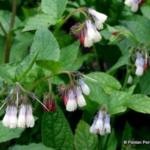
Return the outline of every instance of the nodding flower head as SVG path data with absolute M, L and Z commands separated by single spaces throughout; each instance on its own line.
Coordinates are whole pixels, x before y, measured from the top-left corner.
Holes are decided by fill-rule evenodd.
M 85 25 L 86 25 L 86 29 L 84 41 L 84 47 L 90 47 L 94 45 L 92 44 L 99 42 L 101 39 L 102 38 L 100 34 L 93 23 L 92 22 L 91 20 L 86 20 Z
M 8 105 L 6 109 L 6 112 L 2 121 L 3 125 L 6 127 L 12 128 L 16 128 L 17 126 L 17 109 L 16 105 Z
M 90 128 L 90 132 L 96 134 L 104 135 L 111 132 L 110 120 L 110 116 L 104 111 L 102 111 L 100 110 L 95 117 L 93 122 Z
M 137 12 L 140 4 L 143 3 L 143 0 L 125 0 L 124 4 L 125 2 L 125 6 L 126 5 L 131 8 L 131 11 L 136 12 Z
M 85 23 L 81 24 L 78 24 L 72 27 L 71 30 L 72 34 L 79 39 L 81 44 L 85 47 L 89 47 L 93 46 L 93 44 L 100 41 L 101 40 L 101 36 L 99 32 L 97 30 L 95 26 L 92 22 L 91 20 L 86 20 Z
M 105 14 L 101 13 L 100 13 L 97 11 L 91 8 L 88 8 L 88 11 L 90 15 L 91 15 L 93 20 L 94 20 L 95 25 L 98 30 L 103 29 L 103 25 L 106 20 L 107 20 L 107 16 Z
M 47 109 L 44 108 L 44 110 L 50 112 L 54 112 L 56 109 L 56 105 L 54 100 L 52 96 L 50 95 L 49 95 L 45 97 L 44 100 L 44 105 L 45 105 Z

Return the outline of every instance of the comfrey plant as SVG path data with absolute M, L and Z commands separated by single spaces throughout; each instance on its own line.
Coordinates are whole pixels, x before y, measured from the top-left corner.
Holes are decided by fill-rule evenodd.
M 72 34 L 79 39 L 81 44 L 85 47 L 90 47 L 94 45 L 92 44 L 99 42 L 102 38 L 100 34 L 99 30 L 103 29 L 103 25 L 107 19 L 107 16 L 104 14 L 98 12 L 91 8 L 85 8 L 84 10 L 87 15 L 86 18 L 85 22 L 81 23 L 79 23 L 73 26 L 71 29 Z
M 66 110 L 71 112 L 76 110 L 78 106 L 81 107 L 87 106 L 86 105 L 86 101 L 84 97 L 84 95 L 89 95 L 90 93 L 90 89 L 89 87 L 82 78 L 78 78 L 80 79 L 75 80 L 77 79 L 72 80 L 70 84 L 65 87 L 66 86 L 61 86 L 60 88 L 60 92 L 66 108 Z
M 93 122 L 90 128 L 90 132 L 96 134 L 104 135 L 110 133 L 111 133 L 110 119 L 110 115 L 108 114 L 106 110 L 102 109 L 100 110 L 99 110 L 93 121 Z
M 12 89 L 8 96 L 6 97 L 4 105 L 5 103 L 7 106 L 5 112 L 4 118 L 3 118 L 2 122 L 5 127 L 14 128 L 30 128 L 34 127 L 35 123 L 35 119 L 33 115 L 33 113 L 32 106 L 30 102 L 29 97 L 36 100 L 47 110 L 49 109 L 42 103 L 38 99 L 33 93 L 26 91 L 18 82 Z
M 140 4 L 141 4 L 145 1 L 141 0 L 125 0 L 124 4 L 125 2 L 125 6 L 126 5 L 131 8 L 132 13 L 133 12 L 137 12 Z

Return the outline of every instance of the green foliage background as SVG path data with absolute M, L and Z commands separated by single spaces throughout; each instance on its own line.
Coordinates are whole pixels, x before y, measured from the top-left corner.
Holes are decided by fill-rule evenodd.
M 149 68 L 141 78 L 134 75 L 134 65 L 130 60 L 133 54 L 133 49 L 142 48 L 149 53 L 150 47 L 150 1 L 148 0 L 142 5 L 137 13 L 133 13 L 124 5 L 123 0 L 40 0 L 0 0 L 0 93 L 1 105 L 7 95 L 7 91 L 18 81 L 27 90 L 35 92 L 42 102 L 43 94 L 48 91 L 47 79 L 52 87 L 52 92 L 55 96 L 55 100 L 57 104 L 57 108 L 56 112 L 44 112 L 39 103 L 33 101 L 34 114 L 37 118 L 35 127 L 30 129 L 10 129 L 3 127 L 0 122 L 0 149 L 19 150 L 39 150 L 117 150 L 148 150 L 150 145 L 137 145 L 123 144 L 123 140 L 150 140 L 150 96 L 150 80 L 149 78 L 150 72 Z M 108 17 L 107 23 L 101 33 L 103 37 L 102 41 L 96 44 L 91 49 L 86 49 L 81 46 L 77 40 L 73 38 L 68 29 L 75 23 L 83 20 L 82 16 L 77 13 L 63 24 L 64 18 L 75 9 L 82 6 L 92 7 L 98 11 L 105 13 Z M 71 113 L 66 112 L 61 99 L 58 95 L 56 87 L 61 84 L 68 82 L 68 76 L 65 72 L 79 71 L 87 75 L 86 76 L 96 80 L 96 83 L 86 77 L 85 80 L 91 90 L 90 95 L 86 97 L 87 105 L 86 107 L 75 112 Z M 112 131 L 110 135 L 103 136 L 99 136 L 89 133 L 89 128 L 95 114 L 102 105 L 106 105 L 111 116 L 111 121 Z M 132 85 L 127 85 L 127 80 L 129 73 L 133 75 L 134 80 Z M 119 32 L 119 36 L 113 36 L 111 32 Z M 5 111 L 1 110 L 0 117 L 3 118 L 4 112 Z M 16 7 L 16 14 L 12 10 L 12 6 Z M 11 21 L 14 14 L 15 22 Z M 133 69 L 128 68 L 131 64 Z

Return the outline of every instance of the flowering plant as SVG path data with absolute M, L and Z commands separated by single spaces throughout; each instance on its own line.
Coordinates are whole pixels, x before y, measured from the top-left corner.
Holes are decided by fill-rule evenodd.
M 59 0 L 14 0 L 10 1 L 0 0 L 0 7 L 0 101 L 0 115 L 1 119 L 0 126 L 0 148 L 14 150 L 18 149 L 63 150 L 140 150 L 149 149 L 150 139 L 149 133 L 150 95 L 149 85 L 150 65 L 150 58 L 149 54 L 150 44 L 150 0 L 144 0 Z

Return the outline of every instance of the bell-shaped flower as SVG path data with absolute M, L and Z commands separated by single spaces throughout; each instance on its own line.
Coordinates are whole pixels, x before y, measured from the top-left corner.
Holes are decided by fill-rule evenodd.
M 83 107 L 86 106 L 86 102 L 81 90 L 81 89 L 78 85 L 76 88 L 76 95 L 77 103 L 79 107 Z
M 32 106 L 28 104 L 27 106 L 26 113 L 26 127 L 30 128 L 34 127 L 35 121 L 32 110 Z
M 66 110 L 71 112 L 76 110 L 77 108 L 77 104 L 75 94 L 73 89 L 70 89 L 67 94 L 67 99 L 66 106 Z
M 107 113 L 104 120 L 104 129 L 105 133 L 111 133 L 110 119 L 110 117 Z
M 15 105 L 11 105 L 13 106 L 7 106 L 9 107 L 8 110 L 5 110 L 9 112 L 6 112 L 6 115 L 8 113 L 9 124 L 8 127 L 11 128 L 16 128 L 17 126 L 17 109 Z
M 85 80 L 79 79 L 79 86 L 80 86 L 83 93 L 83 94 L 88 95 L 90 94 L 90 89 L 88 85 L 83 81 Z
M 86 23 L 86 31 L 84 41 L 84 47 L 90 47 L 95 43 L 99 42 L 101 40 L 101 36 L 99 32 L 97 30 L 95 26 L 91 21 L 92 20 L 86 20 L 85 25 Z
M 124 4 L 125 2 L 125 6 L 126 5 L 131 8 L 132 13 L 133 12 L 137 12 L 139 7 L 139 4 L 143 1 L 141 0 L 125 0 Z
M 26 126 L 26 109 L 27 109 L 25 104 L 21 104 L 19 111 L 18 119 L 17 124 L 18 127 L 21 128 L 25 128 Z
M 103 25 L 106 20 L 107 20 L 107 16 L 105 14 L 101 13 L 100 13 L 97 11 L 91 8 L 89 8 L 88 11 L 89 13 L 92 17 L 95 23 L 95 25 L 98 30 L 103 29 Z

